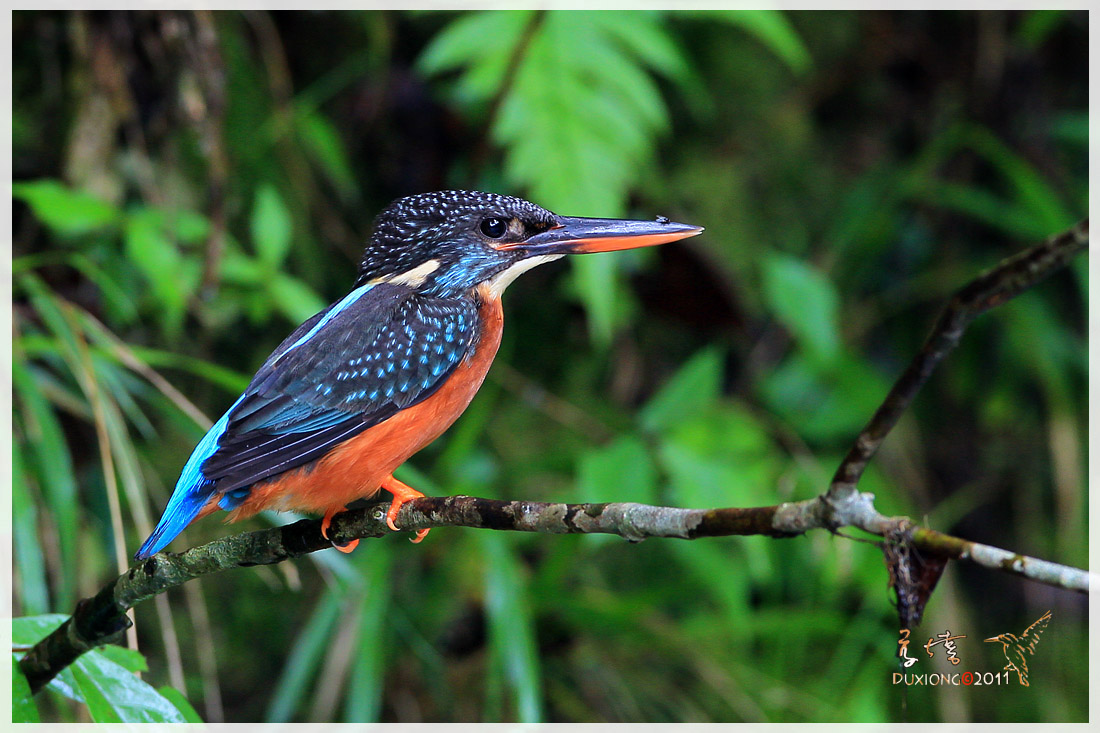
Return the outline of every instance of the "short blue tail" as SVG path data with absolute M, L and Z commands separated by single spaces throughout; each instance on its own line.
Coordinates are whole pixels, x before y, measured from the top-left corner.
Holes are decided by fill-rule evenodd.
M 177 492 L 171 499 L 155 529 L 134 556 L 134 560 L 143 560 L 158 552 L 170 543 L 196 516 L 208 500 L 208 495 L 203 495 L 196 493 L 181 494 Z
M 182 470 L 174 491 L 156 528 L 134 556 L 134 560 L 144 560 L 162 549 L 176 537 L 197 515 L 211 497 L 213 483 L 204 476 L 201 467 L 218 449 L 218 441 L 226 430 L 231 412 L 243 399 L 243 394 L 211 428 L 196 447 Z

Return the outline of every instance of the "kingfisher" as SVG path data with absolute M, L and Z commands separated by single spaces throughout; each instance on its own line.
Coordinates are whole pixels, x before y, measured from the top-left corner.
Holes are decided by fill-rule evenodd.
M 322 514 L 321 534 L 327 539 L 331 519 L 350 503 L 385 490 L 394 496 L 385 521 L 392 531 L 401 505 L 424 494 L 394 478 L 393 472 L 412 455 L 440 436 L 464 411 L 480 387 L 500 345 L 503 323 L 502 292 L 522 272 L 570 254 L 601 252 L 657 245 L 700 234 L 704 229 L 658 217 L 652 221 L 565 217 L 520 198 L 492 193 L 451 190 L 398 198 L 377 216 L 350 293 L 301 324 L 266 359 L 245 390 L 200 441 L 186 463 L 157 526 L 134 556 L 141 561 L 164 549 L 188 524 L 216 511 L 228 511 L 227 522 L 247 518 L 265 509 Z M 349 553 L 359 542 L 333 545 Z M 418 543 L 429 530 L 423 529 L 413 541 Z

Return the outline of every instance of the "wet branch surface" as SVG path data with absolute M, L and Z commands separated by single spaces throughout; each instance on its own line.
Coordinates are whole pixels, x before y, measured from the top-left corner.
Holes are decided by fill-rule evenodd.
M 619 535 L 632 542 L 652 538 L 694 539 L 738 535 L 762 535 L 778 538 L 797 537 L 812 529 L 836 530 L 850 526 L 903 544 L 927 557 L 962 560 L 1068 590 L 1088 593 L 1090 573 L 919 527 L 906 517 L 885 517 L 874 508 L 872 494 L 859 492 L 855 486 L 874 453 L 935 368 L 955 346 L 973 317 L 1018 295 L 1067 263 L 1088 245 L 1088 220 L 1074 227 L 1000 263 L 958 291 L 940 317 L 925 345 L 900 377 L 840 465 L 826 494 L 811 499 L 767 507 L 691 509 L 624 503 L 576 504 L 492 500 L 467 496 L 425 497 L 404 504 L 396 521 L 403 531 L 437 527 L 464 527 L 560 534 L 599 533 Z M 320 533 L 320 520 L 304 519 L 289 525 L 225 537 L 180 553 L 162 552 L 140 563 L 102 589 L 96 596 L 81 600 L 70 618 L 28 652 L 19 664 L 35 693 L 85 651 L 117 640 L 130 624 L 125 612 L 142 601 L 201 576 L 227 569 L 277 563 L 333 546 Z M 383 521 L 388 501 L 338 514 L 333 520 L 329 534 L 337 543 L 392 534 Z

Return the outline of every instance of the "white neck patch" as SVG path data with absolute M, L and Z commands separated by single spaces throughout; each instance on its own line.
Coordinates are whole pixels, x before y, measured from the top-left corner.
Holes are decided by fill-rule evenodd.
M 441 264 L 440 260 L 436 259 L 430 259 L 418 266 L 399 274 L 377 278 L 370 281 L 372 284 L 381 283 L 386 283 L 398 285 L 403 285 L 413 288 L 423 285 L 429 275 L 439 268 Z
M 553 255 L 538 255 L 524 259 L 518 261 L 505 270 L 499 273 L 488 282 L 488 293 L 493 298 L 499 298 L 507 287 L 521 274 L 541 264 L 559 259 L 565 255 L 555 254 Z

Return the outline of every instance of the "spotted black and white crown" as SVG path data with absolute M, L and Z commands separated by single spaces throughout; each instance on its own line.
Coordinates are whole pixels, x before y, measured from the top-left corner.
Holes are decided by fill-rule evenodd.
M 394 273 L 406 272 L 432 255 L 430 249 L 467 234 L 483 218 L 519 219 L 534 225 L 548 225 L 556 219 L 553 213 L 529 201 L 516 197 L 481 191 L 445 190 L 399 198 L 387 206 L 375 219 L 370 240 L 365 248 L 360 265 L 360 282 Z

